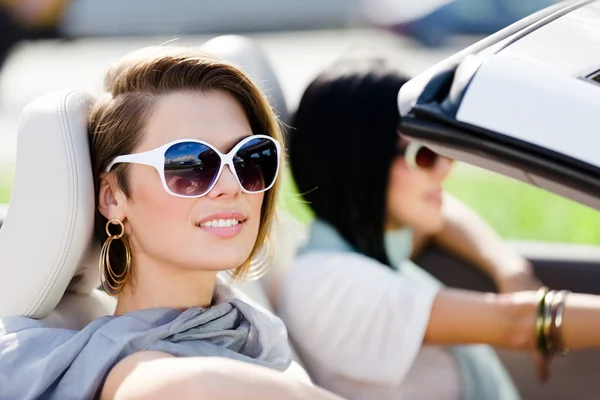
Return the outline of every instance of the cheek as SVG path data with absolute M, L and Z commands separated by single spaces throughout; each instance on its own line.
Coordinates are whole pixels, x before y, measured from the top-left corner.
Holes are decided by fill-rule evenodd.
M 404 219 L 403 216 L 415 210 L 419 203 L 420 183 L 419 177 L 407 167 L 403 160 L 399 160 L 394 163 L 390 172 L 390 177 L 388 187 L 388 211 L 391 216 L 397 219 Z M 405 221 L 397 221 L 402 223 Z
M 246 197 L 251 210 L 251 214 L 250 227 L 252 232 L 254 232 L 254 240 L 255 240 L 260 226 L 260 222 L 262 213 L 263 204 L 265 197 L 265 193 L 260 193 L 256 194 L 244 194 Z
M 388 216 L 387 227 L 393 229 L 405 226 L 426 233 L 433 233 L 439 230 L 443 223 L 443 216 L 440 208 L 432 204 L 427 199 L 428 193 L 439 184 L 422 172 L 410 170 L 403 161 L 400 163 L 395 163 L 391 171 L 390 176 L 388 198 Z
M 166 193 L 155 170 L 148 168 L 150 171 L 141 171 L 136 174 L 131 173 L 131 203 L 127 211 L 127 216 L 134 235 L 140 239 L 144 238 L 146 242 L 154 237 L 158 237 L 157 232 L 170 232 L 175 234 L 177 225 L 181 226 L 189 212 L 186 208 L 187 203 L 186 199 L 180 199 Z M 152 235 L 145 235 L 152 232 L 156 233 Z
M 264 194 L 241 194 L 234 202 L 242 210 L 249 213 L 247 224 L 240 235 L 227 241 L 216 239 L 208 234 L 199 233 L 198 228 L 193 226 L 194 219 L 203 216 L 207 210 L 214 210 L 223 205 L 208 197 L 197 199 L 184 199 L 175 197 L 165 192 L 158 176 L 154 177 L 150 173 L 131 174 L 132 181 L 131 188 L 131 201 L 127 206 L 128 231 L 133 249 L 155 259 L 189 268 L 203 268 L 209 270 L 223 270 L 239 266 L 246 260 L 255 245 L 260 225 Z

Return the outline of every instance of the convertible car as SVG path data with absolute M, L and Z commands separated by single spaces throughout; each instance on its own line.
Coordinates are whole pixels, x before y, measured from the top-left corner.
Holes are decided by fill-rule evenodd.
M 505 175 L 574 200 L 600 210 L 600 141 L 597 131 L 597 116 L 600 109 L 600 57 L 596 54 L 600 48 L 600 1 L 561 2 L 533 15 L 481 41 L 432 67 L 413 79 L 401 89 L 397 100 L 401 116 L 400 132 L 407 138 L 421 142 L 440 154 Z M 595 381 L 600 365 L 600 352 L 577 352 L 554 362 L 551 382 L 542 386 L 536 384 L 531 364 L 523 355 L 501 352 L 502 357 L 520 388 L 524 398 L 599 398 L 600 390 Z M 579 247 L 522 243 L 516 245 L 533 263 L 539 277 L 550 287 L 600 295 L 600 250 L 595 247 Z M 478 290 L 493 290 L 492 286 L 473 269 L 455 264 L 449 268 L 446 262 L 433 262 L 429 253 L 421 263 L 449 285 Z
M 422 142 L 441 154 L 515 178 L 573 199 L 595 208 L 600 208 L 600 156 L 595 145 L 600 142 L 593 130 L 600 105 L 600 85 L 595 79 L 600 69 L 600 59 L 594 50 L 600 49 L 600 1 L 560 2 L 515 24 L 449 58 L 412 79 L 399 93 L 398 103 L 402 118 L 400 130 L 405 137 Z M 114 312 L 115 301 L 98 289 L 97 262 L 99 247 L 92 239 L 94 196 L 87 139 L 87 114 L 95 95 L 75 90 L 63 90 L 45 95 L 24 107 L 18 129 L 17 160 L 10 206 L 0 207 L 0 316 L 21 315 L 44 319 L 49 325 L 79 330 L 96 318 Z M 600 351 L 575 352 L 554 361 L 550 381 L 540 385 L 530 355 L 499 350 L 502 359 L 517 383 L 524 399 L 597 399 L 600 394 L 596 381 L 600 365 Z M 533 243 L 511 243 L 532 262 L 539 277 L 552 288 L 600 294 L 600 247 Z M 259 82 L 284 120 L 289 112 L 277 78 L 262 49 L 252 41 L 242 37 L 226 36 L 210 40 L 201 47 L 240 65 Z M 283 217 L 275 230 L 275 252 L 270 273 L 260 281 L 238 284 L 253 300 L 273 310 L 277 310 L 278 284 L 303 237 L 303 227 L 292 219 Z M 450 286 L 486 291 L 496 291 L 491 281 L 476 269 L 432 246 L 421 254 L 417 262 Z M 291 336 L 292 343 L 303 339 Z

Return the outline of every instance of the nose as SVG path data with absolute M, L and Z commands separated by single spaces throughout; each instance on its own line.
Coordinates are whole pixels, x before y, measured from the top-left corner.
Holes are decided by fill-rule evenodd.
M 439 156 L 439 158 L 436 163 L 432 171 L 433 176 L 440 181 L 444 181 L 450 173 L 452 169 L 453 164 L 453 160 L 443 156 Z
M 215 185 L 209 193 L 208 196 L 212 198 L 225 197 L 234 197 L 241 192 L 241 188 L 236 177 L 230 169 L 230 167 L 226 165 L 223 170 Z

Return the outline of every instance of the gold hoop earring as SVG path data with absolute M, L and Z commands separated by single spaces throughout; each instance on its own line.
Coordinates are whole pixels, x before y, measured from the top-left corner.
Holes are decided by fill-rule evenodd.
M 108 236 L 102 247 L 99 260 L 99 271 L 101 284 L 105 292 L 111 296 L 117 296 L 122 290 L 128 278 L 131 265 L 131 255 L 128 243 L 124 237 L 125 231 L 124 224 L 118 219 L 112 219 L 107 222 L 105 229 Z M 110 261 L 110 249 L 111 245 L 114 240 L 121 240 L 125 249 L 126 261 L 121 273 L 116 273 L 113 268 Z M 121 230 L 119 234 L 111 234 L 110 229 L 110 224 L 119 226 Z

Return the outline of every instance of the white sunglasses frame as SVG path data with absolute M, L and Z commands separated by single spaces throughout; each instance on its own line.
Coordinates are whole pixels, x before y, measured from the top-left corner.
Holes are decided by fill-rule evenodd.
M 214 187 L 220 178 L 225 165 L 229 166 L 230 171 L 237 181 L 242 191 L 248 194 L 256 194 L 265 192 L 271 189 L 277 180 L 279 173 L 281 162 L 281 144 L 275 139 L 269 135 L 251 135 L 243 139 L 231 149 L 228 153 L 224 154 L 210 144 L 202 140 L 189 138 L 172 141 L 154 149 L 144 152 L 118 156 L 109 163 L 105 170 L 108 173 L 117 163 L 130 163 L 146 165 L 153 167 L 159 174 L 164 190 L 169 194 L 181 198 L 199 198 L 208 194 Z M 173 192 L 168 186 L 166 182 L 164 168 L 166 151 L 172 146 L 183 142 L 189 142 L 201 144 L 207 146 L 218 154 L 221 161 L 219 169 L 213 181 L 210 186 L 203 194 L 190 196 L 182 195 Z M 267 139 L 271 141 L 275 144 L 277 152 L 277 168 L 274 177 L 273 182 L 267 187 L 258 191 L 249 191 L 245 189 L 241 183 L 234 166 L 233 159 L 238 150 L 248 142 L 257 139 Z
M 427 146 L 417 141 L 411 140 L 408 144 L 404 153 L 404 157 L 405 161 L 409 168 L 414 171 L 421 170 L 433 169 L 438 162 L 441 157 L 444 157 L 439 154 L 434 152 L 437 156 L 437 158 L 432 167 L 433 168 L 424 168 L 419 166 L 416 161 L 418 152 L 422 148 Z M 430 148 L 429 150 L 433 152 Z

